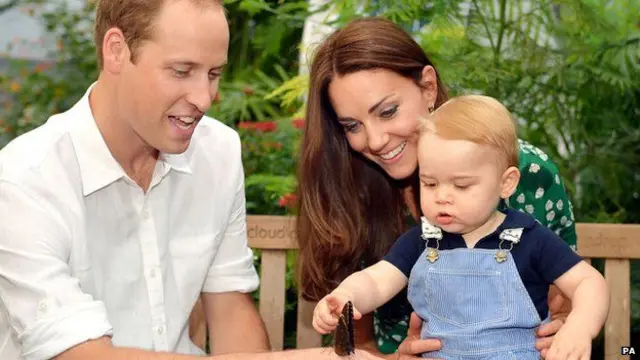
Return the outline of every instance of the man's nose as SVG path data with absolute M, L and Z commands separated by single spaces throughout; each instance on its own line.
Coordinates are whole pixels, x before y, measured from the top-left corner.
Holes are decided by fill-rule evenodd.
M 207 112 L 211 105 L 216 92 L 217 92 L 217 86 L 215 85 L 207 78 L 206 80 L 200 80 L 196 83 L 194 83 L 189 92 L 187 97 L 187 101 L 196 107 L 200 112 L 205 113 Z

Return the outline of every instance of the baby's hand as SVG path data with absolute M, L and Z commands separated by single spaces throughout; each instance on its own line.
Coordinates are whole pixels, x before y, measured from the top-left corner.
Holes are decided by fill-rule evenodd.
M 546 355 L 546 360 L 563 360 L 567 359 L 584 360 L 589 360 L 592 347 L 592 336 L 584 330 L 577 327 L 571 327 L 571 324 L 565 324 L 555 335 L 551 346 Z
M 347 302 L 352 300 L 348 294 L 343 291 L 334 291 L 320 300 L 314 309 L 313 326 L 315 330 L 322 334 L 327 334 L 333 331 L 337 326 L 342 309 Z M 353 311 L 353 318 L 358 321 L 362 316 L 360 312 L 354 306 Z

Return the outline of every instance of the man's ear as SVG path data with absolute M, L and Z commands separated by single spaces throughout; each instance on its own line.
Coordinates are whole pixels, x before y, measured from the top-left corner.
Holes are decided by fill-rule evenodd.
M 501 198 L 505 199 L 511 196 L 515 191 L 519 182 L 520 178 L 520 170 L 516 167 L 512 166 L 507 169 L 503 174 L 501 180 L 501 192 L 500 194 Z
M 130 57 L 130 52 L 123 33 L 119 28 L 114 27 L 108 30 L 105 34 L 103 41 L 102 54 L 103 58 L 104 70 L 105 70 L 111 73 L 119 73 L 126 62 Z

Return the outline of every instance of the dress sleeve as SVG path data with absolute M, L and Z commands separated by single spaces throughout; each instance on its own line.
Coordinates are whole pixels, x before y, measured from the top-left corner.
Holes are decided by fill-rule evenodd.
M 575 222 L 571 203 L 566 192 L 556 166 L 544 152 L 525 141 L 519 140 L 520 150 L 520 163 L 521 179 L 515 192 L 506 202 L 507 206 L 530 214 L 535 217 L 537 221 L 553 231 L 565 241 L 572 249 L 576 251 L 576 239 Z

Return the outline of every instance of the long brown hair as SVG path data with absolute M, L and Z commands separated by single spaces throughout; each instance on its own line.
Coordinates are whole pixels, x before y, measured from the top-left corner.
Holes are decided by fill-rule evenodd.
M 387 69 L 411 79 L 419 86 L 423 67 L 432 64 L 421 47 L 401 28 L 388 20 L 377 18 L 366 18 L 353 21 L 327 38 L 318 48 L 311 66 L 305 130 L 300 147 L 298 175 L 298 205 L 297 236 L 299 244 L 299 281 L 303 296 L 309 300 L 318 300 L 338 285 L 347 276 L 362 267 L 378 261 L 405 229 L 403 190 L 411 186 L 416 197 L 418 181 L 415 174 L 408 179 L 400 181 L 390 178 L 382 169 L 350 148 L 343 129 L 338 123 L 335 112 L 330 102 L 327 89 L 333 77 L 371 69 Z M 437 76 L 438 91 L 436 107 L 447 100 L 446 89 Z

